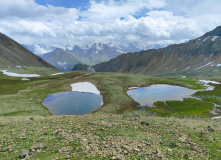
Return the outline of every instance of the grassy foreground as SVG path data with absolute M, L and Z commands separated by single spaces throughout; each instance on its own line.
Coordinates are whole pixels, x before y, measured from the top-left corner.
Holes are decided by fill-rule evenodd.
M 188 159 L 221 159 L 221 123 L 220 119 L 215 120 L 205 119 L 184 119 L 168 117 L 164 118 L 146 115 L 148 114 L 133 111 L 122 115 L 99 113 L 90 114 L 81 116 L 51 116 L 47 117 L 41 116 L 12 117 L 0 118 L 1 122 L 0 129 L 0 159 L 10 160 L 11 159 L 18 159 L 21 151 L 25 148 L 29 153 L 29 158 L 34 160 L 39 159 L 100 159 Z M 43 142 L 44 147 L 32 147 L 35 145 Z

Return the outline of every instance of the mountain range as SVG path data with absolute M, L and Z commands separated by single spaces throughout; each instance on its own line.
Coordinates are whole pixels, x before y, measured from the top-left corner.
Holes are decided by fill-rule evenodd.
M 106 44 L 102 43 L 95 42 L 85 45 L 75 45 L 71 46 L 69 45 L 64 47 L 58 48 L 54 46 L 49 46 L 49 47 L 42 45 L 22 45 L 31 51 L 42 57 L 43 59 L 57 68 L 64 71 L 71 70 L 72 70 L 75 65 L 78 64 L 83 64 L 92 65 L 97 64 L 101 62 L 107 61 L 120 55 L 123 53 L 131 52 L 140 51 L 143 49 L 157 48 L 164 47 L 164 45 L 149 45 L 139 46 L 138 44 L 134 43 L 135 44 L 118 45 L 111 43 Z
M 215 29 L 207 33 L 200 37 L 181 44 L 174 44 L 169 46 L 165 48 L 156 49 L 152 49 L 145 51 L 135 52 L 133 53 L 123 54 L 107 62 L 103 62 L 99 64 L 93 66 L 96 72 L 114 72 L 125 73 L 154 74 L 158 73 L 179 72 L 187 72 L 194 71 L 211 67 L 221 67 L 221 25 Z
M 0 68 L 7 68 L 24 67 L 22 66 L 31 67 L 41 67 L 54 68 L 55 70 L 55 67 L 45 61 L 44 60 L 28 50 L 24 47 L 12 39 L 2 33 L 0 33 Z

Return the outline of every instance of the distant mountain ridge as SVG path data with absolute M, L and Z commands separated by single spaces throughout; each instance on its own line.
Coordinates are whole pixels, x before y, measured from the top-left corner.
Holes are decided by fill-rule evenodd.
M 42 67 L 53 68 L 55 69 L 52 65 L 48 63 L 41 58 L 36 55 L 28 50 L 24 47 L 12 39 L 2 33 L 0 33 L 0 68 L 5 68 L 24 67 L 22 66 L 31 67 Z
M 32 51 L 38 53 L 42 53 L 40 54 L 39 54 L 43 59 L 51 64 L 57 68 L 65 71 L 70 70 L 72 70 L 75 65 L 78 64 L 83 64 L 92 65 L 97 64 L 101 62 L 107 61 L 120 55 L 124 53 L 138 51 L 139 51 L 143 50 L 136 45 L 135 44 L 119 45 L 118 45 L 111 43 L 106 44 L 97 42 L 93 42 L 95 43 L 90 43 L 86 45 L 80 46 L 82 45 L 67 46 L 60 48 L 56 48 L 55 46 L 47 47 L 43 45 L 24 45 L 24 46 Z M 141 46 L 144 48 L 159 48 L 164 46 L 162 45 L 150 45 L 146 46 Z M 43 54 L 41 54 L 48 50 L 52 50 L 50 52 Z
M 119 56 L 107 62 L 103 62 L 92 67 L 98 72 L 111 72 L 130 73 L 149 74 L 156 73 L 175 72 L 179 72 L 192 71 L 210 67 L 214 66 L 221 67 L 221 25 L 215 29 L 211 31 L 196 39 L 190 40 L 189 42 L 180 44 L 174 44 L 169 46 L 165 48 L 161 48 L 157 50 L 156 49 L 152 49 L 145 51 L 138 52 L 125 54 Z

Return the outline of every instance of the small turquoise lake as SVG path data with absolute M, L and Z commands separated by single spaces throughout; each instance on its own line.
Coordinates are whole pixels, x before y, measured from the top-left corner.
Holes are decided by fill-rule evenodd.
M 52 115 L 81 115 L 90 113 L 100 108 L 103 104 L 103 99 L 101 95 L 91 93 L 75 92 L 58 92 L 60 93 L 50 94 L 47 98 L 46 97 L 42 103 L 49 111 Z
M 139 106 L 147 106 L 152 107 L 154 102 L 158 101 L 175 100 L 184 100 L 182 99 L 188 97 L 196 92 L 196 90 L 193 90 L 178 86 L 172 85 L 160 84 L 156 84 L 158 85 L 152 85 L 148 87 L 145 87 L 129 90 L 127 93 L 130 97 L 134 99 L 134 101 L 135 101 L 141 105 Z

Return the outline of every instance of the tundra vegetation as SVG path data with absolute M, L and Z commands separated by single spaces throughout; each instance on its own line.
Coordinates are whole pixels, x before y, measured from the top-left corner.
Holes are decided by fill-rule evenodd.
M 199 91 L 194 94 L 198 99 L 191 98 L 187 98 L 181 101 L 154 102 L 155 107 L 146 109 L 146 112 L 141 112 L 137 110 L 138 104 L 131 98 L 126 93 L 129 87 L 143 87 L 155 84 L 165 84 L 176 85 L 197 90 L 205 89 L 204 85 L 197 83 L 199 79 L 204 79 L 215 80 L 221 83 L 221 77 L 205 77 L 197 76 L 193 77 L 169 76 L 161 77 L 141 75 L 117 73 L 94 73 L 81 71 L 73 72 L 65 72 L 61 75 L 51 75 L 55 70 L 47 70 L 43 71 L 38 68 L 15 69 L 14 72 L 27 73 L 38 73 L 42 75 L 41 77 L 30 78 L 26 81 L 21 81 L 22 78 L 16 77 L 11 77 L 4 75 L 0 72 L 0 159 L 20 159 L 29 157 L 31 159 L 136 159 L 206 159 L 221 159 L 221 126 L 220 119 L 209 119 L 213 116 L 210 111 L 214 109 L 214 104 L 220 105 L 221 102 L 220 95 L 221 86 L 214 84 L 215 89 L 211 91 Z M 71 84 L 77 82 L 91 82 L 98 88 L 103 96 L 104 104 L 100 109 L 91 114 L 84 115 L 62 116 L 52 116 L 47 109 L 40 103 L 50 94 L 58 92 L 71 91 Z

